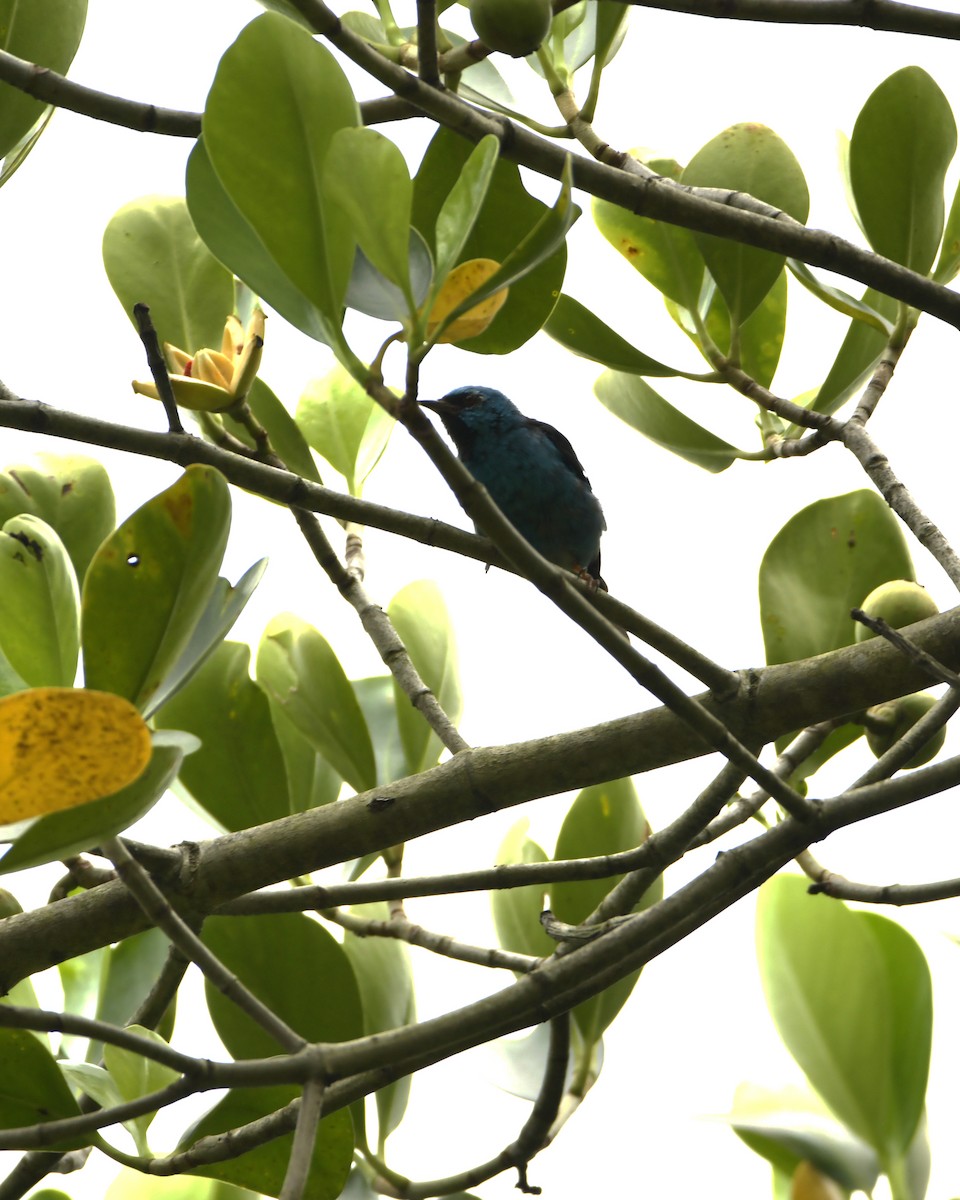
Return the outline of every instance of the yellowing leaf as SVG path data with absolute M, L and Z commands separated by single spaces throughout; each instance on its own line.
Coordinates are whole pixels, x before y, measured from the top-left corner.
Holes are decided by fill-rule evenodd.
M 428 337 L 453 310 L 478 289 L 499 269 L 500 264 L 493 259 L 477 258 L 466 261 L 455 268 L 446 279 L 430 312 L 427 327 Z M 468 310 L 450 324 L 437 340 L 441 343 L 459 342 L 477 336 L 485 331 L 507 299 L 509 288 L 503 288 Z
M 44 687 L 21 691 L 0 700 L 0 823 L 7 824 L 80 805 L 115 793 L 139 777 L 151 757 L 151 736 L 145 723 L 132 704 L 118 695 L 85 689 Z

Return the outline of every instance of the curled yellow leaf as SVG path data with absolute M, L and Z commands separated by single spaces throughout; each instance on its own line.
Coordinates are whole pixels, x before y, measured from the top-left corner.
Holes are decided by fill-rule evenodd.
M 87 689 L 44 687 L 21 691 L 0 699 L 0 824 L 8 824 L 73 807 L 116 793 L 139 777 L 151 757 L 151 733 L 136 708 L 121 696 Z
M 493 259 L 478 258 L 465 261 L 455 268 L 447 277 L 429 314 L 426 333 L 431 336 L 436 327 L 459 305 L 493 276 L 501 265 Z M 437 340 L 441 343 L 460 342 L 477 336 L 485 331 L 507 299 L 509 288 L 503 288 L 468 310 L 450 324 Z

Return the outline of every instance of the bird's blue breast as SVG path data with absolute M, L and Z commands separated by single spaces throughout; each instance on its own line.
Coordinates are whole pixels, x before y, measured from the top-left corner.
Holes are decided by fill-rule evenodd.
M 474 477 L 484 485 L 498 506 L 522 535 L 547 558 L 569 569 L 589 567 L 597 557 L 602 532 L 606 527 L 601 507 L 586 481 L 565 462 L 558 448 L 535 426 L 522 425 L 511 428 L 477 429 L 464 460 Z

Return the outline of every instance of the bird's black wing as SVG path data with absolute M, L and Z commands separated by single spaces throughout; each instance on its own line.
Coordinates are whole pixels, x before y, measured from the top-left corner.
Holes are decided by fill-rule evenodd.
M 533 419 L 527 418 L 527 427 L 539 431 L 552 443 L 559 452 L 564 463 L 574 475 L 583 481 L 589 489 L 590 485 L 583 468 L 569 440 L 555 428 L 547 423 Z

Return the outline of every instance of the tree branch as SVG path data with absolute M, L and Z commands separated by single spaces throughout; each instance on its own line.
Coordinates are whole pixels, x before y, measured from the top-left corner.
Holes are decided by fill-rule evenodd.
M 920 7 L 895 0 L 624 0 L 633 6 L 723 19 L 781 24 L 836 25 L 960 40 L 960 13 Z
M 611 163 L 573 157 L 573 186 L 639 214 L 780 253 L 857 280 L 960 328 L 960 295 L 896 263 L 858 247 L 830 233 L 802 226 L 784 213 L 775 218 L 737 208 L 738 193 L 726 193 L 726 203 L 719 203 L 712 188 L 709 200 L 692 189 L 663 178 L 642 176 L 623 169 L 630 156 L 615 153 Z M 313 27 L 373 78 L 441 124 L 475 143 L 488 133 L 498 137 L 502 156 L 552 179 L 561 180 L 570 151 L 506 119 L 481 111 L 455 95 L 428 87 L 410 73 L 388 60 L 346 28 L 322 0 L 289 0 Z
M 492 812 L 601 781 L 636 774 L 708 753 L 706 744 L 668 709 L 658 708 L 571 733 L 509 746 L 469 749 L 433 769 L 343 801 L 200 844 L 196 867 L 187 881 L 165 885 L 179 912 L 203 916 L 238 896 Z M 723 700 L 704 695 L 698 701 L 749 744 L 765 744 L 789 732 L 838 716 L 846 716 L 922 687 L 927 675 L 887 644 L 877 639 L 809 659 L 744 673 L 738 694 Z M 0 928 L 0 990 L 7 990 L 26 975 L 144 929 L 148 922 L 130 902 L 123 884 L 112 882 L 42 909 L 7 917 Z M 960 667 L 960 611 L 959 607 L 908 628 L 910 639 L 953 669 Z M 915 780 L 936 769 L 928 767 L 910 777 Z M 908 786 L 899 777 L 883 786 Z

